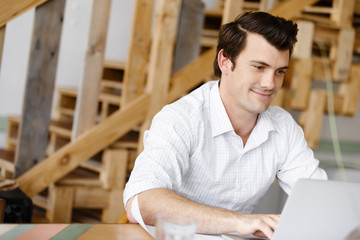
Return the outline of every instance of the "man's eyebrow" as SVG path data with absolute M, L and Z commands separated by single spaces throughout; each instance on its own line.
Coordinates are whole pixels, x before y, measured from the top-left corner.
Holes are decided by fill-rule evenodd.
M 252 60 L 249 62 L 254 63 L 266 66 L 271 67 L 271 65 L 265 62 L 258 60 Z M 277 69 L 287 69 L 290 67 L 286 66 L 284 66 L 279 68 Z

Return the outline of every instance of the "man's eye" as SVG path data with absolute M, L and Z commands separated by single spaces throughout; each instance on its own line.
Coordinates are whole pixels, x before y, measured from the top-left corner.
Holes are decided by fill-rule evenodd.
M 253 66 L 259 70 L 261 70 L 265 67 L 262 66 Z
M 285 71 L 283 70 L 278 70 L 278 74 L 285 74 Z

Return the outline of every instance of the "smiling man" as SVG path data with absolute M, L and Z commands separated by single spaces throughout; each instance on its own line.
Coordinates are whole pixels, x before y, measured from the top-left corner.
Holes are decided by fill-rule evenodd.
M 271 238 L 280 216 L 268 214 L 251 214 L 258 202 L 276 178 L 285 192 L 289 194 L 295 182 L 300 178 L 327 179 L 326 173 L 318 167 L 319 162 L 308 147 L 302 130 L 289 113 L 279 107 L 269 106 L 282 84 L 296 39 L 297 25 L 290 21 L 262 12 L 246 12 L 237 17 L 234 21 L 222 26 L 220 30 L 216 57 L 214 63 L 214 72 L 220 79 L 216 81 L 208 82 L 176 102 L 166 106 L 154 117 L 150 130 L 144 134 L 144 150 L 139 156 L 124 193 L 124 201 L 130 222 L 136 222 L 131 213 L 132 201 L 136 198 L 145 224 L 155 225 L 155 214 L 164 213 L 190 216 L 198 221 L 198 233 L 216 233 L 237 232 L 244 235 L 252 234 Z

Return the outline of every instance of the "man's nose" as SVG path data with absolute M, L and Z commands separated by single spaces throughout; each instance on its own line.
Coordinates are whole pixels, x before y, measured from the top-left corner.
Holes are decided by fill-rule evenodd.
M 272 90 L 274 87 L 275 77 L 273 73 L 269 71 L 265 74 L 263 76 L 260 83 L 261 87 L 267 90 Z

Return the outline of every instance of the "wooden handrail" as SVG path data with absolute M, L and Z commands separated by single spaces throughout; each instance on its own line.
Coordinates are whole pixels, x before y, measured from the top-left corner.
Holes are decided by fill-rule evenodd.
M 0 3 L 0 27 L 4 26 L 5 25 L 10 21 L 16 17 L 20 15 L 30 9 L 38 6 L 49 0 L 1 0 Z
M 120 110 L 114 113 L 103 121 L 86 132 L 74 141 L 68 144 L 55 153 L 26 172 L 16 180 L 20 187 L 28 196 L 32 196 L 43 190 L 52 183 L 56 182 L 78 166 L 83 162 L 108 146 L 122 136 L 123 136 L 135 126 L 140 123 L 145 119 L 151 98 L 150 94 L 144 94 L 125 106 Z

